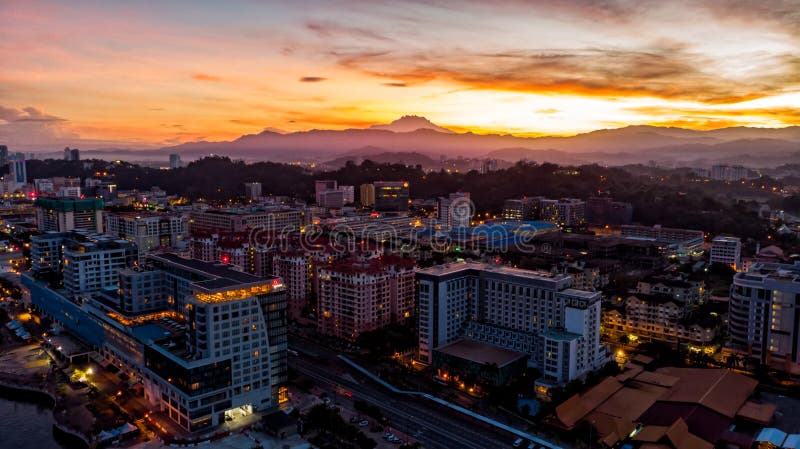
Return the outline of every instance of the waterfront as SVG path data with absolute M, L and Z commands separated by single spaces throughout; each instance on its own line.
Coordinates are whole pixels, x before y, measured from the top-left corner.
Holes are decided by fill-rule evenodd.
M 63 449 L 55 439 L 52 431 L 53 419 L 50 409 L 42 405 L 25 402 L 19 402 L 0 397 L 0 447 L 22 449 Z

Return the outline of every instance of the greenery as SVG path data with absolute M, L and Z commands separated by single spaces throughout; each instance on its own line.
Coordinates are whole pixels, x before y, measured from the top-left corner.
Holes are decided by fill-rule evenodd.
M 366 161 L 359 165 L 351 163 L 335 171 L 313 173 L 297 166 L 267 162 L 249 164 L 224 157 L 215 156 L 201 159 L 179 169 L 163 170 L 126 163 L 111 163 L 93 160 L 78 163 L 58 160 L 33 160 L 28 163 L 28 177 L 37 178 L 68 175 L 85 177 L 103 173 L 121 189 L 145 190 L 155 186 L 191 199 L 204 199 L 213 203 L 244 200 L 243 181 L 262 181 L 264 195 L 290 195 L 309 200 L 313 198 L 314 180 L 323 178 L 334 179 L 344 185 L 356 185 L 382 180 L 402 179 L 409 181 L 412 198 L 430 198 L 461 190 L 470 192 L 478 211 L 500 214 L 505 199 L 539 195 L 553 198 L 566 197 L 586 198 L 599 192 L 611 194 L 617 200 L 630 202 L 634 207 L 634 221 L 647 225 L 660 224 L 666 226 L 701 229 L 713 233 L 733 233 L 743 237 L 762 238 L 767 231 L 758 215 L 758 203 L 751 201 L 743 201 L 738 198 L 756 195 L 779 198 L 770 190 L 782 187 L 780 182 L 764 177 L 751 185 L 702 180 L 685 169 L 670 170 L 631 166 L 622 168 L 587 165 L 576 167 L 560 167 L 554 164 L 520 162 L 509 168 L 482 174 L 476 171 L 464 173 L 426 172 L 419 166 L 410 167 L 400 164 L 382 164 Z M 787 206 L 796 207 L 787 200 Z M 233 173 L 237 176 L 220 176 Z
M 306 417 L 307 430 L 318 431 L 317 435 L 310 440 L 314 444 L 322 448 L 337 448 L 346 449 L 350 448 L 367 449 L 372 449 L 377 446 L 377 443 L 355 427 L 346 423 L 339 413 L 337 409 L 330 409 L 322 404 L 314 407 L 309 411 Z
M 360 334 L 355 342 L 362 350 L 365 354 L 365 356 L 373 361 L 385 360 L 392 357 L 396 353 L 403 353 L 416 347 L 418 342 L 416 329 L 410 326 L 401 324 L 391 324 L 382 328 Z

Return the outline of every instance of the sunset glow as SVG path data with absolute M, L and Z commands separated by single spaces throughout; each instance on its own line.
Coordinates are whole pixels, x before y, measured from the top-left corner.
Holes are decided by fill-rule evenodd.
M 56 150 L 59 146 L 148 148 L 198 140 L 226 140 L 272 128 L 288 132 L 318 128 L 333 129 L 358 128 L 391 121 L 405 114 L 417 114 L 458 132 L 568 135 L 592 130 L 644 124 L 705 129 L 733 126 L 777 127 L 800 124 L 800 7 L 795 1 L 731 2 L 604 2 L 602 7 L 590 1 L 568 2 L 527 1 L 422 3 L 325 1 L 321 2 L 51 2 L 8 0 L 0 4 L 3 27 L 0 53 L 4 62 L 0 77 L 0 140 L 34 150 Z

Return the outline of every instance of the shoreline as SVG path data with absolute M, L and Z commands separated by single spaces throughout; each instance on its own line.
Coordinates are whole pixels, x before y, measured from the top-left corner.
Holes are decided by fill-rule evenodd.
M 59 423 L 54 412 L 58 404 L 56 397 L 48 391 L 34 387 L 19 385 L 8 381 L 4 379 L 0 379 L 0 397 L 8 399 L 12 401 L 40 405 L 47 407 L 50 411 L 53 423 L 52 428 L 52 432 L 56 440 L 70 448 L 79 447 L 83 449 L 87 449 L 92 446 L 90 440 L 82 434 Z

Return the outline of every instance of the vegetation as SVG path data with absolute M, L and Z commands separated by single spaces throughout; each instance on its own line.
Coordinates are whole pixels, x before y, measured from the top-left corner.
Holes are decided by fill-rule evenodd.
M 321 448 L 360 449 L 374 449 L 378 444 L 372 439 L 368 437 L 361 431 L 345 422 L 336 409 L 331 409 L 324 405 L 317 405 L 310 410 L 306 417 L 307 430 L 317 431 L 317 435 L 309 440 L 315 445 Z
M 758 216 L 757 203 L 741 201 L 737 198 L 757 194 L 770 197 L 772 189 L 781 187 L 779 182 L 765 177 L 752 185 L 701 180 L 687 170 L 643 169 L 640 165 L 623 168 L 592 165 L 576 167 L 562 167 L 548 163 L 541 164 L 520 162 L 509 168 L 482 174 L 476 171 L 464 173 L 426 172 L 419 166 L 410 167 L 400 164 L 382 164 L 366 161 L 359 165 L 349 163 L 335 171 L 313 173 L 296 166 L 266 162 L 247 164 L 224 157 L 215 156 L 201 159 L 179 169 L 163 170 L 124 163 L 111 163 L 93 160 L 79 163 L 57 160 L 29 161 L 28 172 L 31 178 L 71 175 L 92 176 L 103 172 L 122 189 L 148 189 L 154 186 L 190 198 L 222 203 L 244 199 L 243 181 L 262 181 L 264 195 L 290 195 L 309 200 L 313 198 L 314 180 L 322 178 L 334 179 L 345 185 L 357 185 L 382 180 L 402 179 L 410 182 L 412 198 L 430 198 L 461 190 L 469 191 L 478 211 L 500 214 L 505 199 L 540 195 L 553 198 L 566 197 L 586 198 L 599 192 L 611 194 L 615 199 L 632 203 L 634 207 L 634 221 L 647 225 L 660 224 L 667 226 L 702 229 L 712 233 L 734 233 L 743 237 L 761 238 L 767 231 Z

